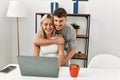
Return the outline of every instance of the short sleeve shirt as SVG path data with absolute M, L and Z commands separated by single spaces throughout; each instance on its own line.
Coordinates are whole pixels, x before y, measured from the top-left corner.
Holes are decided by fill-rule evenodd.
M 65 48 L 70 47 L 68 48 L 75 47 L 76 47 L 76 34 L 74 29 L 70 24 L 66 23 L 64 28 L 62 30 L 58 31 L 55 32 L 58 34 L 62 34 L 63 38 L 64 36 L 65 42 Z

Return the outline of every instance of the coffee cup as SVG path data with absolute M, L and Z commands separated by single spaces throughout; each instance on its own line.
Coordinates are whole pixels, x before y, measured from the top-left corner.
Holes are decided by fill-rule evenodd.
M 80 68 L 79 64 L 70 64 L 69 66 L 70 76 L 75 78 L 76 76 L 77 78 Z

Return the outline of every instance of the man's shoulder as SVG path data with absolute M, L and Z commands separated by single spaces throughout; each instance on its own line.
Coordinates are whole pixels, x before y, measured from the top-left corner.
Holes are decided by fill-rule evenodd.
M 67 37 L 71 37 L 75 36 L 75 31 L 73 27 L 68 23 L 66 23 L 65 26 L 65 31 L 63 31 L 67 33 L 64 35 L 67 35 Z
M 74 28 L 68 23 L 66 23 L 65 26 L 66 30 L 74 30 Z
M 70 24 L 66 22 L 65 25 L 65 27 L 67 27 L 71 28 L 71 25 Z

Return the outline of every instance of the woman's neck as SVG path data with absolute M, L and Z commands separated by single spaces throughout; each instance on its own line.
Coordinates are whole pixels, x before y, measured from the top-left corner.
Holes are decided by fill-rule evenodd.
M 47 39 L 49 39 L 53 36 L 51 34 L 46 34 Z

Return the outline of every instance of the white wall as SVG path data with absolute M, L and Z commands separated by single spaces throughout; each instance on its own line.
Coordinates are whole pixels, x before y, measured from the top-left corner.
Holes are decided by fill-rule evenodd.
M 120 15 L 119 5 L 118 5 L 120 2 L 119 0 L 90 0 L 87 2 L 79 2 L 79 13 L 86 13 L 91 14 L 91 19 L 90 38 L 89 59 L 89 60 L 94 56 L 97 54 L 105 53 L 110 54 L 116 55 L 116 56 L 120 57 L 120 51 L 119 47 L 120 43 L 120 34 L 119 29 L 120 29 L 119 25 L 120 25 L 119 19 Z M 17 55 L 17 50 L 16 31 L 16 19 L 14 18 L 6 18 L 6 14 L 8 5 L 9 4 L 9 0 L 3 0 L 5 1 L 0 0 L 2 1 L 0 4 L 0 46 L 1 44 L 0 51 L 0 66 L 2 66 L 9 63 L 17 63 L 16 57 Z M 26 18 L 19 18 L 20 36 L 20 51 L 22 55 L 32 55 L 33 53 L 33 42 L 35 27 L 35 13 L 38 12 L 50 12 L 50 1 L 54 1 L 52 0 L 21 0 L 27 9 L 28 15 Z M 68 13 L 72 13 L 72 0 L 55 0 L 59 2 L 60 6 L 60 7 L 64 7 L 67 11 Z
M 120 57 L 120 30 L 119 32 L 120 28 L 119 26 L 120 24 L 120 18 L 119 20 L 120 14 L 119 16 L 120 12 L 120 8 L 119 10 L 120 4 L 119 6 L 120 1 L 118 0 L 91 0 L 89 4 L 89 6 L 87 6 L 87 12 L 90 12 L 91 14 L 91 27 L 90 42 L 89 59 L 90 59 L 94 56 L 98 54 L 104 53 L 108 54 L 112 54 L 116 56 Z
M 6 18 L 6 14 L 5 14 L 7 10 L 8 5 L 7 7 L 7 5 L 9 0 L 5 0 L 1 2 L 0 3 L 0 68 L 6 65 L 11 62 L 11 53 L 12 55 L 11 51 L 12 47 L 11 48 L 12 43 L 11 45 L 11 38 L 12 40 L 11 36 L 12 36 L 11 32 L 12 28 L 11 30 L 12 27 L 12 24 L 9 24 L 13 22 L 11 21 L 10 20 Z

